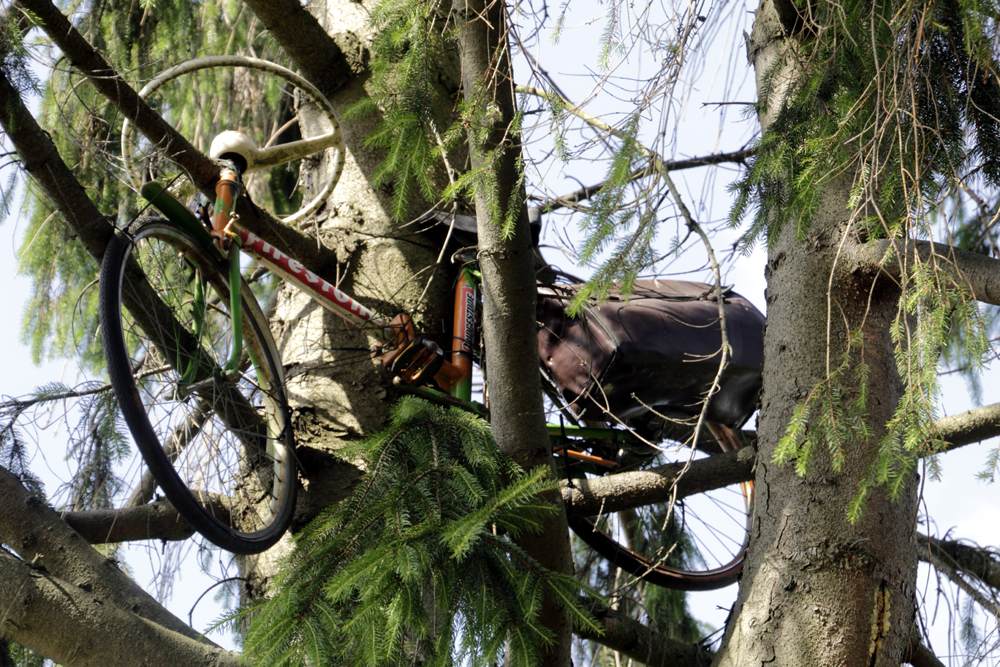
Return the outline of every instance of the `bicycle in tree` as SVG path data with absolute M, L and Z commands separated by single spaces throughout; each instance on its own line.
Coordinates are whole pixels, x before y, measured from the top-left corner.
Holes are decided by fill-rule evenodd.
M 139 184 L 140 191 L 165 218 L 140 218 L 121 231 L 106 250 L 100 281 L 100 317 L 110 378 L 126 422 L 149 470 L 128 502 L 144 505 L 159 488 L 191 526 L 219 547 L 240 555 L 262 552 L 281 538 L 292 518 L 297 493 L 294 442 L 281 359 L 258 300 L 242 274 L 242 257 L 249 257 L 372 337 L 377 355 L 400 390 L 488 417 L 488 406 L 473 400 L 473 369 L 485 371 L 489 350 L 480 350 L 477 323 L 479 277 L 473 253 L 459 253 L 449 347 L 417 331 L 409 315 L 376 313 L 239 224 L 235 211 L 245 174 L 329 149 L 336 155 L 329 183 L 297 216 L 306 217 L 332 192 L 344 163 L 344 148 L 335 112 L 323 95 L 297 75 L 276 66 L 233 57 L 224 66 L 257 66 L 287 79 L 313 99 L 329 118 L 331 131 L 317 138 L 261 149 L 245 134 L 226 131 L 215 139 L 209 153 L 223 163 L 212 214 L 195 215 L 158 182 Z M 538 303 L 540 370 L 560 423 L 548 426 L 559 471 L 572 484 L 596 475 L 643 467 L 661 459 L 659 442 L 690 440 L 693 431 L 709 431 L 718 450 L 729 451 L 743 446 L 738 430 L 756 408 L 762 356 L 763 316 L 740 295 L 706 284 L 669 280 L 640 281 L 627 301 L 620 294 L 573 317 L 565 309 L 577 285 L 540 285 Z M 682 501 L 611 515 L 570 520 L 572 529 L 600 555 L 622 569 L 655 584 L 685 590 L 706 590 L 730 584 L 740 575 L 753 487 L 747 483 Z M 635 536 L 645 531 L 666 531 L 695 545 L 696 558 L 678 559 L 670 543 L 643 554 Z M 144 96 L 181 74 L 220 63 L 195 60 L 158 76 L 141 92 Z M 475 239 L 469 220 L 439 214 L 424 216 L 424 222 L 442 218 L 450 226 L 449 239 Z M 727 364 L 719 365 L 723 320 L 731 353 Z M 130 146 L 125 126 L 122 146 Z

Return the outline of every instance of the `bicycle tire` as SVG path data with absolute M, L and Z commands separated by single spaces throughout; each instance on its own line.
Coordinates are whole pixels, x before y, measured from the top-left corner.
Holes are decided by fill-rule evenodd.
M 681 526 L 689 532 L 686 537 L 695 548 L 699 557 L 675 564 L 676 558 L 672 558 L 675 546 L 671 544 L 660 545 L 658 552 L 647 557 L 626 546 L 627 539 L 613 537 L 591 517 L 569 517 L 570 528 L 593 550 L 612 565 L 649 583 L 671 589 L 687 591 L 706 591 L 725 587 L 737 581 L 740 576 L 749 539 L 749 529 L 752 512 L 753 490 L 752 481 L 738 485 L 739 491 L 730 487 L 712 492 L 706 492 L 678 502 L 672 510 L 675 517 L 689 513 L 689 506 L 710 497 L 706 494 L 725 494 L 737 502 L 709 499 L 710 503 L 720 507 L 724 506 L 742 519 L 721 529 L 706 523 L 698 529 L 686 518 L 680 520 Z M 725 452 L 743 445 L 738 439 L 732 438 L 728 446 L 720 442 Z M 741 533 L 738 540 L 730 535 L 727 530 Z M 626 532 L 617 525 L 612 532 Z M 616 523 L 614 518 L 605 518 L 605 522 Z
M 109 244 L 102 264 L 99 293 L 99 313 L 110 380 L 126 423 L 149 470 L 166 497 L 195 530 L 217 546 L 237 554 L 255 554 L 276 544 L 289 525 L 295 507 L 296 483 L 292 433 L 280 359 L 265 318 L 249 286 L 241 281 L 243 355 L 235 372 L 221 371 L 233 345 L 229 300 L 228 263 L 216 248 L 203 246 L 191 233 L 169 220 L 150 218 L 138 220 Z M 138 493 L 143 503 L 149 500 L 150 493 Z

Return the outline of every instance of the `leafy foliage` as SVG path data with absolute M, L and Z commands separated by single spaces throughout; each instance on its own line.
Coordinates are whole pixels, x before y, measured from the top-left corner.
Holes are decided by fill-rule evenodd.
M 438 407 L 416 398 L 404 398 L 395 409 L 391 428 L 344 453 L 363 458 L 368 471 L 350 498 L 318 518 L 300 535 L 275 584 L 276 596 L 241 613 L 233 621 L 252 619 L 243 649 L 257 665 L 352 664 L 409 664 L 416 660 L 429 665 L 490 665 L 502 659 L 506 650 L 511 665 L 527 665 L 535 663 L 541 645 L 553 640 L 538 620 L 542 595 L 551 595 L 569 612 L 575 623 L 597 626 L 576 600 L 582 586 L 570 576 L 546 571 L 515 545 L 512 539 L 525 532 L 540 530 L 544 518 L 556 508 L 541 495 L 557 488 L 546 469 L 524 472 L 500 453 L 485 422 L 462 411 Z
M 368 145 L 385 149 L 386 157 L 371 178 L 374 186 L 393 184 L 392 215 L 398 219 L 406 218 L 416 188 L 424 199 L 433 202 L 438 200 L 445 181 L 443 153 L 449 146 L 441 138 L 455 119 L 449 112 L 455 103 L 439 80 L 446 56 L 444 45 L 450 30 L 446 26 L 447 7 L 435 0 L 404 0 L 379 3 L 372 12 L 373 41 L 370 46 L 373 95 L 356 102 L 344 116 L 348 120 L 381 113 L 382 117 L 377 129 L 365 140 Z
M 0 667 L 45 667 L 47 662 L 44 657 L 15 643 L 0 638 Z
M 951 340 L 953 329 L 960 328 L 967 333 L 962 355 L 971 367 L 982 367 L 989 349 L 988 337 L 980 320 L 977 305 L 964 287 L 946 268 L 917 264 L 911 270 L 908 289 L 892 329 L 897 367 L 906 384 L 904 394 L 879 439 L 876 458 L 860 483 L 859 491 L 847 510 L 852 521 L 860 517 L 866 499 L 874 488 L 884 485 L 893 499 L 902 492 L 921 458 L 940 450 L 946 444 L 936 438 L 929 427 L 936 417 L 939 394 L 937 363 L 942 350 Z M 809 474 L 818 448 L 826 447 L 834 472 L 842 469 L 849 449 L 875 439 L 867 418 L 870 398 L 863 335 L 855 331 L 836 368 L 795 409 L 784 436 L 777 445 L 773 460 L 781 465 L 794 461 L 799 475 Z
M 599 258 L 604 260 L 591 280 L 576 294 L 570 307 L 570 313 L 578 313 L 590 298 L 600 301 L 606 301 L 612 289 L 617 287 L 624 295 L 631 292 L 639 272 L 653 264 L 656 258 L 654 247 L 657 225 L 656 206 L 638 206 L 629 201 L 636 168 L 645 158 L 637 139 L 640 118 L 637 113 L 631 117 L 620 134 L 621 146 L 611 159 L 604 185 L 581 224 L 581 229 L 586 239 L 580 248 L 581 260 L 589 264 L 597 264 Z M 612 244 L 616 245 L 608 258 L 601 257 Z

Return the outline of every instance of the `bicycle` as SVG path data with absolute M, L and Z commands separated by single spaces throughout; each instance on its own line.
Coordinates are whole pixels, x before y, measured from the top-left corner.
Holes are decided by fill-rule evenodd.
M 255 554 L 272 546 L 286 530 L 294 510 L 296 490 L 294 444 L 281 361 L 261 308 L 241 274 L 240 253 L 248 256 L 379 341 L 378 356 L 401 390 L 488 416 L 484 407 L 472 401 L 472 371 L 475 354 L 478 277 L 471 264 L 462 265 L 454 292 L 455 303 L 451 354 L 417 331 L 405 313 L 390 320 L 370 310 L 248 230 L 233 215 L 242 175 L 279 160 L 292 160 L 331 146 L 344 153 L 337 128 L 327 138 L 261 150 L 240 133 L 224 133 L 213 142 L 212 156 L 225 161 L 212 218 L 197 217 L 159 183 L 145 183 L 140 191 L 167 219 L 140 219 L 109 245 L 100 274 L 100 317 L 110 378 L 126 422 L 151 472 L 131 502 L 148 502 L 157 485 L 191 526 L 215 545 L 237 554 Z M 740 493 L 743 528 L 728 555 L 696 568 L 671 566 L 665 558 L 643 558 L 606 533 L 608 521 L 573 520 L 573 528 L 597 552 L 622 569 L 658 585 L 695 590 L 719 587 L 737 579 L 742 562 L 752 488 L 745 485 Z M 564 475 L 602 474 L 621 467 L 609 442 L 641 450 L 646 445 L 623 430 L 561 424 L 549 426 Z M 723 449 L 739 446 L 737 440 L 729 440 Z

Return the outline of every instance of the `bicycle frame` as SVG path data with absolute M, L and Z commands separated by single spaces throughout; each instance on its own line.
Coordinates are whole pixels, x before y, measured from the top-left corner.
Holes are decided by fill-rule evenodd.
M 403 314 L 389 320 L 369 309 L 260 237 L 240 226 L 232 214 L 239 187 L 234 180 L 223 178 L 217 189 L 221 191 L 213 226 L 233 239 L 229 252 L 231 268 L 239 263 L 237 248 L 344 320 L 379 339 L 389 350 L 378 357 L 397 377 L 396 386 L 403 391 L 421 396 L 436 403 L 459 407 L 487 417 L 484 407 L 472 401 L 472 366 L 478 296 L 478 275 L 468 265 L 462 266 L 455 289 L 451 360 L 447 361 L 433 343 L 415 335 L 409 315 Z M 142 195 L 170 220 L 194 233 L 204 244 L 216 244 L 221 235 L 209 232 L 187 207 L 159 183 L 146 183 L 141 190 Z M 630 435 L 615 429 L 558 424 L 549 424 L 548 429 L 551 436 L 564 442 L 567 437 L 621 441 Z M 617 463 L 570 449 L 563 444 L 557 449 L 558 453 L 582 463 L 605 469 L 617 468 Z M 424 386 L 432 379 L 440 386 L 441 391 Z M 232 312 L 236 321 L 239 304 L 235 303 Z M 231 274 L 231 280 L 240 280 L 238 272 Z

